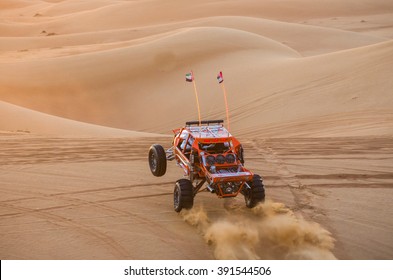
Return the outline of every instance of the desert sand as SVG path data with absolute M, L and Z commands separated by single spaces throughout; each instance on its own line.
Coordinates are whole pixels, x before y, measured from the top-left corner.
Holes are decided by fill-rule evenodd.
M 0 259 L 393 259 L 393 78 L 393 2 L 386 0 L 326 0 L 164 1 L 2 0 L 0 7 Z M 244 144 L 247 167 L 264 178 L 268 201 L 252 210 L 246 208 L 242 197 L 223 201 L 206 192 L 197 196 L 192 210 L 175 213 L 172 206 L 174 182 L 182 177 L 182 171 L 170 161 L 165 177 L 155 178 L 148 169 L 147 154 L 150 144 L 158 143 L 170 148 L 172 130 L 197 117 L 193 87 L 185 81 L 185 73 L 194 71 L 203 119 L 225 119 L 225 109 L 222 91 L 216 80 L 217 72 L 223 71 L 231 118 L 231 132 Z

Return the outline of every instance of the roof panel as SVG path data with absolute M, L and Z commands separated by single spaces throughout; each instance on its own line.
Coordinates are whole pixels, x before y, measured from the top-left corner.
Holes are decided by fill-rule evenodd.
M 187 127 L 187 128 L 190 132 L 194 138 L 225 138 L 233 136 L 228 132 L 226 128 L 221 125 L 213 125 L 205 126 L 201 125 L 203 126 L 195 126 Z

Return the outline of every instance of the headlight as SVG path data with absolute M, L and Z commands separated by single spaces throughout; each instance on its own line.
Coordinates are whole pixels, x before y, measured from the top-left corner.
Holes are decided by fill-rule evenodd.
M 227 154 L 225 159 L 227 163 L 231 164 L 235 162 L 236 159 L 234 155 L 232 154 Z
M 215 163 L 215 157 L 211 155 L 210 155 L 206 157 L 206 160 L 207 164 L 212 165 L 216 164 Z
M 216 160 L 217 163 L 220 164 L 224 164 L 225 162 L 225 157 L 222 155 L 217 155 Z

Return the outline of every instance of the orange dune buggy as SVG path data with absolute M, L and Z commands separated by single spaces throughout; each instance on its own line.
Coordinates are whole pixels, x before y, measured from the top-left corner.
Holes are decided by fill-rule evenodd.
M 265 197 L 265 191 L 262 179 L 259 175 L 254 174 L 244 167 L 243 149 L 238 140 L 229 133 L 223 125 L 223 120 L 210 120 L 208 121 L 194 121 L 186 122 L 185 127 L 177 129 L 173 131 L 175 135 L 173 140 L 172 147 L 165 151 L 161 145 L 155 144 L 150 147 L 148 158 L 150 169 L 154 176 L 162 176 L 166 173 L 167 161 L 175 160 L 178 166 L 183 169 L 185 178 L 178 180 L 175 185 L 174 192 L 174 208 L 176 212 L 180 212 L 183 208 L 188 209 L 192 208 L 195 195 L 200 192 L 207 190 L 221 198 L 234 197 L 240 193 L 244 195 L 247 208 L 251 208 L 264 201 Z M 202 186 L 207 183 L 206 187 L 202 189 Z

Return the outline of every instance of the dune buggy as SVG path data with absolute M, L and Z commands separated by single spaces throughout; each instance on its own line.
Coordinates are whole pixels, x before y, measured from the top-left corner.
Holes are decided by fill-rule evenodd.
M 264 201 L 265 197 L 265 191 L 262 179 L 259 175 L 254 174 L 244 167 L 243 148 L 239 141 L 229 133 L 227 129 L 223 126 L 223 120 L 210 120 L 208 121 L 194 121 L 186 122 L 185 127 L 173 130 L 174 134 L 172 145 L 169 149 L 165 150 L 161 145 L 155 144 L 150 147 L 148 157 L 150 169 L 154 176 L 162 176 L 166 173 L 167 161 L 175 160 L 177 165 L 183 169 L 185 178 L 178 180 L 175 185 L 174 192 L 174 208 L 176 212 L 180 212 L 183 208 L 188 209 L 193 207 L 194 198 L 196 194 L 202 191 L 208 191 L 215 194 L 221 198 L 236 197 L 240 192 L 245 198 L 246 206 L 251 208 Z M 205 189 L 201 187 L 207 182 Z

